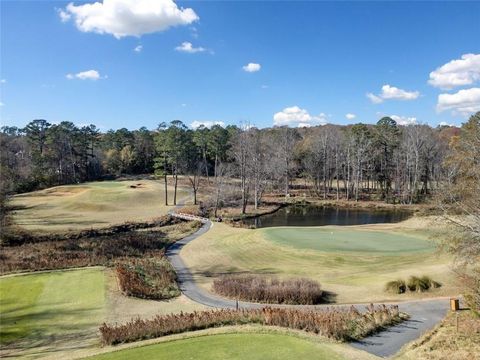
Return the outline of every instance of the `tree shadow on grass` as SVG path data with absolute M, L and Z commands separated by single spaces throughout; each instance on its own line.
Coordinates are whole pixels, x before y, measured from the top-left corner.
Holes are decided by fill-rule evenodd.
M 34 306 L 22 306 L 6 312 L 2 311 L 1 321 L 2 325 L 0 332 L 2 341 L 1 348 L 0 357 L 4 358 L 11 357 L 16 357 L 24 353 L 32 354 L 37 356 L 42 354 L 55 352 L 65 350 L 72 350 L 85 348 L 91 346 L 98 337 L 98 329 L 103 319 L 99 315 L 99 321 L 91 320 L 84 320 L 91 318 L 94 312 L 101 310 L 97 307 L 74 309 L 59 309 L 57 304 L 53 304 L 52 309 L 40 310 L 35 310 Z M 81 323 L 73 322 L 69 323 L 55 322 L 56 319 L 72 318 L 77 319 L 82 319 Z

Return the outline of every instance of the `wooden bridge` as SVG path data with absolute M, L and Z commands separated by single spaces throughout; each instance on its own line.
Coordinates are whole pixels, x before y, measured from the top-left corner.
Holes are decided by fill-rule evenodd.
M 177 218 L 190 221 L 198 221 L 205 224 L 206 223 L 210 221 L 208 218 L 197 216 L 183 213 L 175 212 L 171 212 L 170 215 Z

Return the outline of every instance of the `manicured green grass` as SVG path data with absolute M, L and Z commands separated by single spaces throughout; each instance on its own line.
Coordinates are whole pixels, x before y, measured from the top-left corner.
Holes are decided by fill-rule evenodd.
M 448 296 L 456 293 L 455 280 L 450 268 L 451 260 L 450 256 L 437 254 L 432 244 L 421 233 L 417 239 L 413 232 L 402 231 L 399 224 L 394 232 L 381 226 L 359 226 L 346 229 L 338 227 L 320 228 L 305 228 L 307 234 L 311 235 L 310 243 L 299 246 L 290 245 L 295 241 L 297 234 L 301 240 L 303 228 L 289 229 L 285 228 L 245 229 L 232 228 L 225 224 L 215 224 L 210 231 L 190 243 L 182 249 L 182 258 L 195 276 L 197 283 L 210 291 L 214 279 L 225 274 L 245 273 L 277 276 L 281 278 L 306 277 L 320 282 L 322 289 L 336 294 L 335 300 L 340 303 L 400 300 L 405 300 L 428 296 Z M 385 292 L 385 284 L 390 281 L 411 276 L 413 274 L 420 274 L 430 276 L 442 283 L 443 287 L 426 294 L 394 294 Z M 321 240 L 315 240 L 314 230 L 318 230 L 318 238 L 333 231 L 333 237 L 343 235 L 344 243 L 336 244 L 330 239 L 322 250 Z M 377 244 L 382 250 L 369 249 L 372 244 L 381 242 L 378 238 L 368 238 L 372 233 L 386 238 L 387 245 Z M 277 234 L 277 238 L 272 238 L 272 233 Z M 370 244 L 363 245 L 364 241 Z M 350 250 L 349 246 L 356 250 Z
M 169 208 L 164 205 L 164 191 L 162 182 L 149 180 L 140 180 L 138 181 L 116 181 L 94 182 L 75 185 L 59 186 L 43 190 L 14 196 L 10 204 L 16 209 L 13 213 L 13 219 L 16 224 L 29 230 L 48 232 L 61 232 L 71 230 L 77 230 L 95 227 L 103 227 L 128 221 L 146 221 L 166 214 Z M 187 192 L 179 189 L 177 196 L 178 201 L 186 196 Z M 169 192 L 169 203 L 173 204 L 173 190 Z
M 277 244 L 291 246 L 300 249 L 308 249 L 326 252 L 358 252 L 391 255 L 399 255 L 407 253 L 420 252 L 432 252 L 435 248 L 432 242 L 419 237 L 409 236 L 393 232 L 388 232 L 342 229 L 331 227 L 303 227 L 301 228 L 283 227 L 261 229 L 265 238 Z
M 60 339 L 64 336 L 83 336 L 95 333 L 97 326 L 101 323 L 104 316 L 105 296 L 105 281 L 103 269 L 92 268 L 79 270 L 51 272 L 0 278 L 0 311 L 1 317 L 0 344 L 4 345 L 19 341 L 37 346 Z
M 129 359 L 156 360 L 185 359 L 208 360 L 221 360 L 225 359 L 234 360 L 264 360 L 301 359 L 324 360 L 339 360 L 344 358 L 328 348 L 313 342 L 292 336 L 280 334 L 222 334 L 172 341 L 153 345 L 113 352 L 90 358 L 97 360 L 125 360 Z

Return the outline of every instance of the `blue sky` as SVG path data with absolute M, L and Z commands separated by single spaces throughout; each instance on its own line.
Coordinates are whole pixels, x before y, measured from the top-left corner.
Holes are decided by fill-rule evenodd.
M 145 0 L 134 2 L 123 0 L 124 17 L 99 3 L 99 13 L 90 13 L 82 6 L 93 2 L 75 2 L 70 11 L 64 1 L 1 1 L 1 125 L 23 126 L 32 119 L 43 118 L 51 122 L 70 121 L 80 125 L 94 123 L 102 129 L 126 127 L 132 129 L 144 126 L 153 130 L 161 121 L 180 119 L 188 125 L 197 122 L 250 123 L 260 127 L 286 124 L 292 126 L 313 125 L 326 122 L 341 124 L 362 122 L 374 124 L 382 115 L 395 115 L 400 123 L 461 124 L 471 112 L 480 110 L 480 2 L 474 2 L 224 2 L 206 1 L 176 2 L 176 16 L 168 19 L 148 14 L 149 7 L 172 5 L 166 0 L 160 5 Z M 135 18 L 135 7 L 144 2 L 147 12 L 142 19 Z M 191 52 L 174 50 L 186 42 L 192 43 L 183 47 Z M 143 28 L 147 21 L 153 28 Z M 75 20 L 85 21 L 78 27 Z

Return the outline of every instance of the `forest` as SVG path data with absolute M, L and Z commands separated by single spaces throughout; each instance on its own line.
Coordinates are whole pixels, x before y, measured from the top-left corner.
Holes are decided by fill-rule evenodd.
M 428 125 L 398 125 L 391 117 L 383 117 L 374 125 L 359 124 L 342 126 L 328 125 L 306 128 L 277 127 L 260 129 L 248 125 L 189 128 L 179 120 L 160 124 L 154 131 L 143 128 L 131 131 L 125 128 L 101 133 L 95 125 L 79 127 L 70 122 L 51 124 L 44 120 L 33 120 L 23 128 L 2 127 L 0 135 L 2 149 L 1 160 L 2 196 L 45 188 L 51 186 L 112 178 L 124 175 L 154 175 L 166 183 L 173 180 L 176 192 L 179 175 L 187 178 L 196 199 L 201 177 L 215 187 L 214 208 L 235 200 L 245 213 L 248 203 L 257 208 L 266 192 L 294 196 L 295 190 L 322 198 L 357 200 L 366 199 L 408 204 L 421 202 L 443 181 L 448 181 L 449 173 L 442 165 L 447 154 L 450 140 L 460 132 L 458 128 L 445 126 L 433 128 Z

